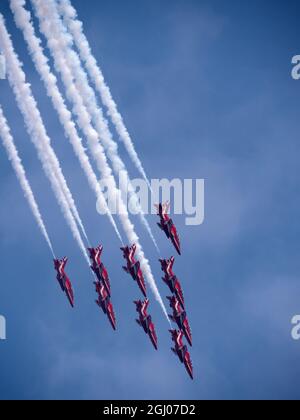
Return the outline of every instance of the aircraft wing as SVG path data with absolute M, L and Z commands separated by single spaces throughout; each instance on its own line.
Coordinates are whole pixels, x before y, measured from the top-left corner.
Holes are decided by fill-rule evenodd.
M 116 330 L 116 319 L 112 303 L 110 302 L 108 305 L 107 309 L 107 313 L 108 317 L 113 329 Z
M 187 340 L 191 347 L 192 345 L 192 335 L 191 330 L 188 319 L 186 318 L 184 321 L 183 325 L 185 334 Z
M 193 367 L 190 355 L 188 351 L 186 351 L 184 358 L 184 364 L 188 373 L 192 380 L 193 378 L 194 380 L 193 371 Z
M 184 309 L 184 297 L 183 293 L 179 280 L 177 280 L 175 284 L 175 292 L 177 297 L 180 302 L 181 305 Z
M 181 255 L 181 248 L 179 236 L 177 230 L 175 226 L 173 225 L 171 229 L 171 234 L 170 234 L 172 242 L 178 254 Z
M 68 299 L 72 307 L 74 307 L 74 294 L 73 290 L 72 285 L 69 279 L 66 279 L 65 286 L 65 291 Z
M 140 273 L 137 277 L 137 282 L 139 286 L 140 289 L 145 297 L 147 297 L 146 288 L 146 287 L 143 276 Z
M 149 336 L 153 345 L 156 350 L 158 349 L 157 342 L 158 342 L 156 333 L 155 328 L 153 322 L 151 322 L 149 326 Z

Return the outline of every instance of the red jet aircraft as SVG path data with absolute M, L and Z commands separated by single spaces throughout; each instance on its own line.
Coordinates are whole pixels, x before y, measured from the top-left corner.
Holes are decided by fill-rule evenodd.
M 96 303 L 103 311 L 108 317 L 113 329 L 116 330 L 116 319 L 112 303 L 111 302 L 110 297 L 105 287 L 101 282 L 97 281 L 98 282 L 94 282 L 96 289 L 97 294 L 98 292 L 98 298 L 96 301 Z
M 108 273 L 105 267 L 101 261 L 101 255 L 103 251 L 103 246 L 99 246 L 96 248 L 88 248 L 88 249 L 92 263 L 91 268 L 92 270 L 95 274 L 96 275 L 99 282 L 103 283 L 109 296 L 111 296 L 110 280 L 109 279 Z
M 183 345 L 183 332 L 181 331 L 173 330 L 169 330 L 172 336 L 172 339 L 175 344 L 175 347 L 171 349 L 175 355 L 177 355 L 182 363 L 184 364 L 187 371 L 192 380 L 193 378 L 194 380 L 193 373 L 193 368 L 191 358 L 186 345 Z
M 153 345 L 156 350 L 158 349 L 157 342 L 157 337 L 154 324 L 150 315 L 148 315 L 147 311 L 149 304 L 149 299 L 146 298 L 144 301 L 139 300 L 134 302 L 136 306 L 136 309 L 139 314 L 139 319 L 135 320 L 144 330 L 146 334 L 148 334 Z
M 183 310 L 178 299 L 174 296 L 166 298 L 170 301 L 170 306 L 173 310 L 173 315 L 169 315 L 170 319 L 174 322 L 177 323 L 179 329 L 182 330 L 190 346 L 192 346 L 192 336 L 190 327 L 186 312 L 187 311 Z
M 71 282 L 66 274 L 64 270 L 68 260 L 67 257 L 66 257 L 61 260 L 57 259 L 54 260 L 54 267 L 57 272 L 57 279 L 63 292 L 65 293 L 72 307 L 74 307 L 74 295 Z
M 175 259 L 176 258 L 172 257 L 168 260 L 159 259 L 161 260 L 159 260 L 161 264 L 161 268 L 165 275 L 162 279 L 167 284 L 171 291 L 176 296 L 180 303 L 183 309 L 184 309 L 184 298 L 181 286 L 179 281 L 173 271 L 173 267 Z
M 127 262 L 127 267 L 123 266 L 124 271 L 131 275 L 133 279 L 137 282 L 140 289 L 145 297 L 147 297 L 145 283 L 143 274 L 140 266 L 140 262 L 135 260 L 136 245 L 134 244 L 133 246 L 129 247 L 121 248 L 122 252 L 123 250 L 123 255 Z
M 166 202 L 165 204 L 154 205 L 157 209 L 157 215 L 159 215 L 160 219 L 160 223 L 157 224 L 162 231 L 166 234 L 167 238 L 171 240 L 175 248 L 179 255 L 181 255 L 181 252 L 180 241 L 178 233 L 173 221 L 169 216 L 168 213 L 170 207 L 170 203 Z

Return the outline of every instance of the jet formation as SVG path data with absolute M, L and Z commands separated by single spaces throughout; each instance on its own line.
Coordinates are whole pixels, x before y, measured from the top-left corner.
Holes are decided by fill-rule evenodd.
M 185 306 L 183 293 L 179 279 L 176 276 L 173 271 L 173 267 L 175 260 L 174 256 L 173 258 L 172 256 L 169 260 L 165 260 L 161 259 L 159 260 L 161 264 L 161 268 L 165 275 L 161 278 L 164 282 L 169 288 L 171 292 L 175 295 L 181 306 L 184 310 L 184 304 Z
M 191 358 L 187 346 L 183 344 L 183 338 L 185 337 L 189 345 L 192 346 L 192 335 L 185 307 L 185 303 L 182 288 L 179 280 L 173 271 L 173 267 L 175 260 L 174 256 L 167 260 L 160 259 L 161 268 L 164 273 L 164 277 L 162 277 L 163 282 L 168 286 L 173 295 L 167 297 L 168 300 L 173 313 L 169 315 L 170 320 L 173 321 L 178 329 L 170 330 L 175 347 L 170 348 L 177 355 L 179 359 L 184 365 L 190 377 L 193 379 L 193 368 Z
M 112 302 L 111 301 L 111 289 L 110 282 L 107 270 L 101 260 L 101 255 L 103 251 L 103 246 L 100 245 L 96 248 L 88 248 L 89 253 L 92 264 L 90 266 L 97 279 L 94 282 L 96 292 L 98 296 L 96 303 L 103 311 L 105 315 L 107 315 L 109 321 L 113 329 L 116 330 L 116 319 Z
M 162 279 L 165 284 L 169 289 L 172 295 L 167 297 L 172 312 L 169 316 L 170 320 L 176 324 L 176 329 L 169 329 L 173 343 L 172 351 L 184 365 L 189 376 L 193 379 L 193 367 L 190 354 L 187 346 L 182 340 L 186 339 L 189 346 L 192 346 L 192 334 L 185 307 L 185 302 L 182 287 L 180 281 L 173 270 L 175 259 L 173 256 L 169 259 L 159 259 L 160 265 L 164 275 Z M 154 323 L 152 317 L 148 312 L 150 301 L 147 295 L 147 290 L 141 264 L 136 258 L 137 245 L 133 244 L 121 248 L 126 264 L 122 269 L 132 277 L 143 297 L 142 299 L 133 300 L 138 314 L 136 322 L 144 331 L 149 338 L 155 350 L 158 350 L 158 340 Z M 112 328 L 116 331 L 116 318 L 111 298 L 111 284 L 108 272 L 101 259 L 103 251 L 103 245 L 93 248 L 88 248 L 89 255 L 91 262 L 90 267 L 95 277 L 94 285 L 97 296 L 96 303 L 102 310 L 107 317 Z M 168 214 L 170 203 L 156 205 L 157 210 L 157 214 L 160 218 L 158 225 L 172 243 L 178 254 L 181 255 L 181 250 L 180 241 L 176 226 Z M 65 256 L 62 260 L 54 259 L 54 266 L 57 273 L 57 279 L 71 306 L 74 307 L 74 294 L 71 282 L 65 272 L 65 267 L 68 260 Z
M 169 259 L 160 259 L 161 268 L 164 274 L 163 281 L 169 288 L 173 296 L 167 296 L 171 308 L 174 312 L 169 317 L 171 321 L 173 321 L 178 329 L 169 330 L 175 346 L 171 348 L 172 352 L 178 357 L 181 363 L 183 363 L 191 379 L 194 379 L 193 371 L 193 367 L 190 354 L 187 347 L 183 342 L 183 338 L 185 337 L 189 345 L 192 346 L 192 335 L 185 307 L 184 297 L 180 281 L 173 271 L 175 259 L 173 256 Z M 181 255 L 181 250 L 180 241 L 176 226 L 168 214 L 171 203 L 167 202 L 163 204 L 156 205 L 157 214 L 160 218 L 159 228 L 165 233 L 168 239 L 170 239 L 178 254 Z

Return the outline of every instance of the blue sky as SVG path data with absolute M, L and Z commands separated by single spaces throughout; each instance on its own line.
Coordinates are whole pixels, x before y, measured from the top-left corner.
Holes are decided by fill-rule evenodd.
M 299 53 L 299 3 L 295 1 L 236 1 L 149 0 L 72 1 L 85 25 L 85 30 L 150 178 L 204 178 L 206 183 L 205 202 L 205 223 L 198 227 L 185 227 L 183 218 L 175 216 L 181 235 L 183 256 L 177 260 L 175 269 L 183 284 L 194 340 L 192 355 L 196 379 L 193 383 L 170 351 L 168 326 L 157 303 L 152 299 L 151 311 L 157 326 L 160 350 L 154 353 L 147 338 L 134 322 L 135 315 L 132 300 L 138 297 L 138 289 L 123 272 L 119 244 L 106 218 L 97 216 L 95 200 L 81 171 L 29 57 L 22 37 L 14 24 L 7 0 L 2 0 L 0 6 L 38 103 L 48 132 L 60 160 L 91 240 L 105 246 L 103 258 L 110 274 L 119 329 L 115 334 L 94 303 L 92 277 L 65 223 L 24 128 L 22 119 L 7 81 L 0 81 L 0 102 L 8 119 L 57 253 L 69 256 L 68 272 L 74 284 L 76 295 L 76 309 L 70 310 L 56 283 L 51 257 L 28 208 L 4 151 L 0 152 L 0 249 L 1 257 L 0 314 L 7 318 L 7 341 L 0 341 L 0 399 L 57 399 L 202 399 L 299 398 L 300 376 L 300 342 L 291 340 L 291 318 L 300 312 L 300 270 L 299 249 L 300 233 L 299 162 L 300 150 L 299 133 L 300 83 L 291 78 L 291 58 Z M 136 226 L 163 296 L 168 292 L 160 279 L 161 275 L 154 247 L 136 219 Z M 148 218 L 164 256 L 173 255 L 173 249 L 156 228 L 156 217 Z M 120 144 L 120 150 L 133 178 L 138 175 Z

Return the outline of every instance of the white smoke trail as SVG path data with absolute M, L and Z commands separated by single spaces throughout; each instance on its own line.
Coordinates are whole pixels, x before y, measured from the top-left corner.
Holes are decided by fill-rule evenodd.
M 65 58 L 74 77 L 75 85 L 83 100 L 85 106 L 91 116 L 97 132 L 107 154 L 112 164 L 114 171 L 117 176 L 122 172 L 125 176 L 127 181 L 125 186 L 121 183 L 120 187 L 124 194 L 129 193 L 129 197 L 135 202 L 137 212 L 142 222 L 154 244 L 158 253 L 160 253 L 159 249 L 152 232 L 143 212 L 140 204 L 133 187 L 124 163 L 118 153 L 118 146 L 114 140 L 110 131 L 106 120 L 100 107 L 98 107 L 97 100 L 94 90 L 90 87 L 87 75 L 82 68 L 79 56 L 72 48 L 72 40 L 66 32 L 58 13 L 58 11 L 53 9 L 51 16 L 49 13 L 49 18 L 55 27 L 54 36 L 58 34 L 57 40 L 61 46 L 64 46 L 64 50 Z M 54 7 L 57 4 L 53 2 Z
M 54 63 L 57 71 L 61 74 L 63 82 L 65 86 L 68 100 L 73 103 L 73 111 L 77 118 L 78 123 L 86 138 L 91 152 L 104 181 L 108 188 L 108 193 L 111 197 L 111 202 L 117 201 L 119 206 L 119 210 L 118 214 L 127 237 L 131 244 L 135 243 L 137 247 L 137 255 L 140 261 L 142 269 L 148 282 L 168 321 L 169 321 L 168 315 L 154 279 L 148 260 L 147 260 L 139 243 L 139 239 L 135 232 L 134 227 L 129 218 L 127 209 L 122 200 L 121 194 L 116 185 L 116 183 L 109 166 L 102 146 L 99 142 L 97 133 L 91 124 L 91 119 L 83 103 L 81 96 L 73 82 L 73 78 L 65 58 L 61 44 L 54 35 L 55 29 L 51 23 L 50 16 L 54 5 L 51 1 L 31 0 L 37 17 L 38 17 L 40 30 L 46 37 L 48 46 L 54 59 Z
M 69 31 L 72 35 L 81 57 L 81 58 L 85 65 L 89 75 L 101 97 L 103 103 L 106 107 L 113 123 L 120 138 L 124 144 L 129 155 L 136 167 L 147 183 L 150 190 L 151 190 L 151 186 L 140 159 L 135 149 L 133 142 L 125 125 L 122 117 L 113 98 L 109 88 L 106 84 L 101 69 L 93 55 L 88 41 L 83 30 L 83 24 L 78 20 L 77 13 L 69 0 L 58 0 L 58 6 L 67 27 Z
M 53 165 L 53 170 L 55 171 L 59 184 L 60 184 L 67 201 L 70 209 L 78 224 L 83 234 L 87 241 L 88 243 L 89 241 L 86 232 L 81 219 L 79 215 L 78 211 L 71 193 L 69 189 L 65 179 L 60 168 L 59 163 L 52 149 L 50 149 L 49 152 L 49 157 L 51 158 Z
M 31 13 L 24 8 L 26 3 L 25 0 L 10 0 L 10 6 L 13 13 L 16 25 L 21 29 L 29 51 L 35 66 L 47 90 L 47 95 L 51 98 L 53 106 L 57 113 L 66 135 L 69 139 L 73 147 L 75 153 L 88 180 L 90 186 L 96 195 L 97 201 L 107 214 L 119 239 L 123 243 L 122 239 L 112 215 L 109 210 L 98 181 L 82 143 L 82 140 L 79 136 L 75 125 L 72 120 L 72 116 L 67 107 L 57 85 L 57 80 L 55 76 L 52 72 L 48 63 L 48 59 L 44 54 L 40 39 L 35 35 L 35 31 L 31 21 Z
M 29 136 L 36 149 L 44 171 L 50 182 L 54 193 L 66 220 L 86 260 L 89 265 L 89 260 L 79 231 L 74 217 L 70 209 L 69 204 L 57 176 L 58 173 L 62 174 L 57 158 L 51 146 L 50 140 L 47 134 L 39 111 L 31 90 L 30 86 L 26 81 L 26 77 L 18 57 L 14 50 L 10 36 L 7 32 L 2 14 L 0 14 L 0 47 L 5 56 L 9 83 L 14 93 L 19 108 L 23 116 Z M 57 169 L 58 164 L 59 172 Z
M 0 104 L 0 136 L 2 140 L 3 145 L 7 153 L 9 159 L 14 170 L 29 206 L 36 221 L 51 251 L 54 258 L 55 258 L 55 254 L 45 225 L 37 203 L 30 185 L 26 175 L 26 173 L 16 147 L 12 136 L 6 119 L 3 113 L 2 108 Z

